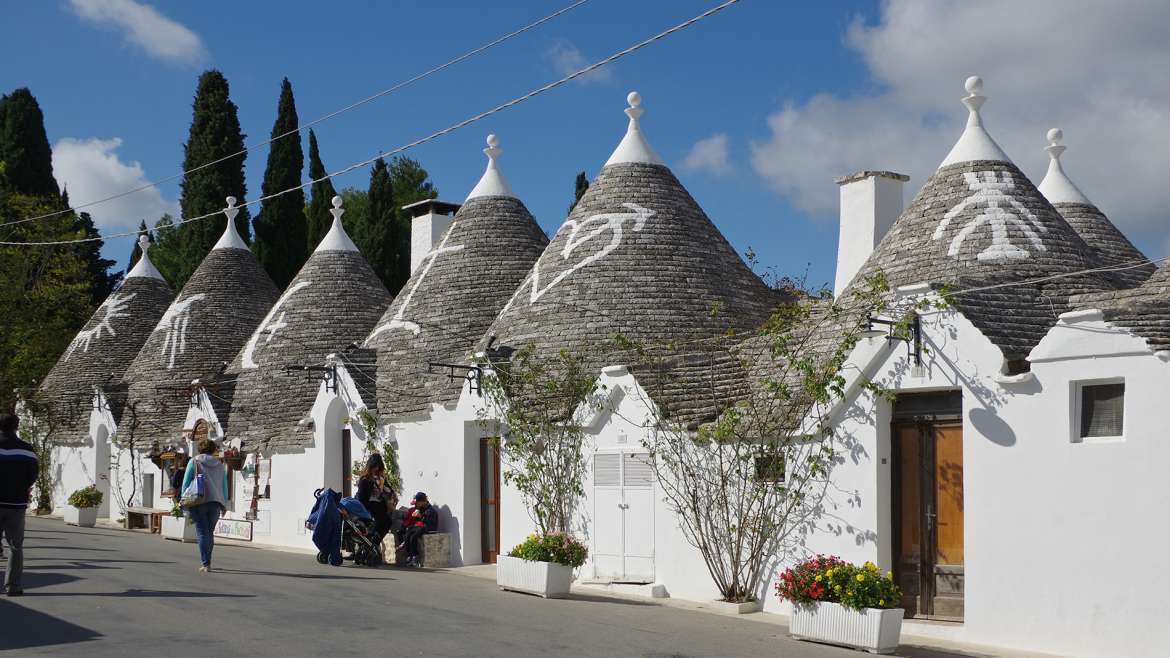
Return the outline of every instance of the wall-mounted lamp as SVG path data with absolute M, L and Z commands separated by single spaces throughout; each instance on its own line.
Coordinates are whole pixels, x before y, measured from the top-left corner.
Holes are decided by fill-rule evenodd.
M 925 369 L 922 359 L 922 334 L 920 318 L 916 313 L 902 332 L 898 323 L 894 321 L 870 316 L 866 320 L 866 325 L 861 335 L 868 338 L 885 337 L 890 345 L 895 341 L 903 341 L 907 343 L 908 356 L 912 361 L 911 376 L 918 378 L 925 377 Z M 874 325 L 886 328 L 879 328 Z

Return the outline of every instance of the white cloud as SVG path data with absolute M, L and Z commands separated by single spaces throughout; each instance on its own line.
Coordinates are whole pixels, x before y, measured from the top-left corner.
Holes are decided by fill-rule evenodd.
M 196 63 L 206 58 L 207 51 L 200 37 L 190 29 L 162 14 L 152 7 L 133 0 L 69 0 L 69 4 L 75 14 L 82 19 L 97 25 L 110 26 L 122 32 L 126 40 L 143 48 L 148 54 L 162 59 L 186 63 Z
M 861 169 L 889 169 L 910 174 L 915 191 L 935 169 L 961 133 L 967 112 L 959 102 L 967 75 L 982 75 L 989 100 L 981 112 L 989 132 L 1029 177 L 1038 184 L 1048 164 L 1044 136 L 1049 127 L 1063 127 L 1068 150 L 1062 161 L 1077 185 L 1123 229 L 1160 236 L 1165 232 L 1165 154 L 1170 151 L 1170 38 L 1170 4 L 1162 0 L 1136 0 L 1124 3 L 1058 0 L 990 0 L 985 2 L 892 0 L 883 4 L 880 22 L 874 26 L 855 21 L 847 32 L 847 44 L 861 55 L 880 91 L 860 96 L 817 95 L 803 103 L 786 105 L 767 119 L 771 136 L 752 145 L 753 168 L 776 190 L 805 211 L 827 216 L 836 212 L 837 190 L 830 178 Z
M 729 143 L 728 136 L 724 133 L 717 133 L 694 144 L 683 162 L 683 169 L 689 171 L 704 172 L 714 175 L 723 175 L 729 173 L 732 169 L 729 156 Z
M 588 59 L 578 48 L 568 41 L 560 40 L 544 54 L 558 75 L 566 76 L 580 70 L 593 63 L 593 60 Z M 606 84 L 613 81 L 613 75 L 612 64 L 601 67 L 574 80 L 580 84 Z
M 62 138 L 53 145 L 53 168 L 56 179 L 68 191 L 70 200 L 74 205 L 87 203 L 148 184 L 148 180 L 140 164 L 135 161 L 123 162 L 115 151 L 123 144 L 121 138 L 103 139 L 80 139 Z M 82 209 L 91 214 L 97 227 L 105 232 L 133 230 L 138 228 L 140 220 L 146 220 L 148 226 L 152 226 L 164 212 L 178 216 L 177 203 L 164 200 L 157 188 L 149 188 L 132 194 Z

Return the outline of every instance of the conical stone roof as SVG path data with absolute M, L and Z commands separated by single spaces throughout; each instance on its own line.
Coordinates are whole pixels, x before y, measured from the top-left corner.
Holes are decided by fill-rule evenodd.
M 1080 309 L 1096 308 L 1102 311 L 1105 320 L 1127 329 L 1146 340 L 1152 350 L 1157 351 L 1170 350 L 1170 267 L 1163 264 L 1141 285 L 1128 289 L 1086 294 L 1072 298 L 1073 307 Z
M 547 245 L 547 237 L 523 203 L 514 194 L 496 163 L 501 151 L 494 136 L 488 136 L 488 168 L 432 251 L 426 256 L 364 343 L 377 352 L 378 415 L 387 419 L 428 411 L 432 404 L 453 402 L 459 397 L 461 382 L 427 374 L 429 362 L 466 364 L 474 346 L 519 285 Z
M 1100 258 L 988 136 L 977 113 L 984 101 L 981 81 L 972 77 L 967 84 L 969 96 L 963 99 L 972 117 L 958 143 L 886 234 L 862 268 L 855 282 L 881 270 L 892 287 L 924 283 L 946 285 L 961 290 L 1011 282 L 1013 286 L 957 297 L 954 304 L 1011 358 L 1019 358 L 1039 341 L 1071 294 L 1114 288 L 1121 284 L 1111 275 L 1077 275 L 1034 286 L 1014 286 L 1016 282 L 1069 274 L 1103 266 Z M 1037 302 L 1039 294 L 1049 303 Z
M 671 342 L 683 345 L 671 383 L 651 392 L 665 413 L 692 425 L 713 417 L 715 410 L 708 389 L 697 382 L 712 375 L 712 364 L 729 375 L 719 386 L 731 386 L 745 375 L 726 354 L 689 359 L 686 344 L 725 335 L 729 327 L 745 331 L 758 327 L 768 316 L 780 299 L 747 266 L 674 175 L 649 146 L 639 126 L 641 98 L 631 92 L 627 134 L 563 224 L 530 273 L 488 331 L 483 346 L 521 348 L 532 342 L 540 354 L 553 355 L 562 349 L 599 361 L 591 366 L 623 365 L 620 355 L 594 357 L 584 352 L 590 346 L 602 343 L 618 333 L 652 347 Z
M 223 237 L 208 254 L 158 322 L 150 336 L 124 375 L 128 390 L 127 404 L 132 405 L 143 432 L 149 432 L 151 439 L 168 440 L 179 436 L 189 405 L 187 387 L 196 379 L 206 380 L 218 373 L 232 360 L 280 293 L 234 228 L 234 217 L 238 212 L 234 198 L 229 197 L 226 212 L 228 220 Z M 138 443 L 146 438 L 140 435 L 134 438 Z
M 74 445 L 86 440 L 89 429 L 89 414 L 95 386 L 104 389 L 117 384 L 174 298 L 174 293 L 150 260 L 148 253 L 149 241 L 141 236 L 142 255 L 138 263 L 128 274 L 121 286 L 108 297 L 74 338 L 58 361 L 44 378 L 37 395 L 56 406 L 57 415 L 65 425 L 57 435 L 62 445 Z
M 1149 278 L 1156 268 L 1100 210 L 1068 177 L 1062 168 L 1060 157 L 1067 147 L 1061 144 L 1063 132 L 1055 127 L 1047 133 L 1049 144 L 1046 149 L 1050 156 L 1049 169 L 1038 189 L 1089 246 L 1102 265 L 1121 268 L 1114 273 L 1115 277 L 1128 287 L 1137 286 Z
M 321 383 L 321 374 L 289 369 L 304 366 L 319 366 L 329 354 L 341 352 L 352 343 L 364 339 L 391 300 L 391 295 L 346 234 L 341 222 L 341 197 L 332 199 L 334 221 L 331 229 L 276 303 L 260 321 L 251 325 L 254 329 L 232 364 L 228 374 L 236 377 L 232 401 L 229 439 L 243 441 L 245 446 L 265 445 L 279 452 L 300 449 L 312 437 L 311 433 L 297 431 L 299 423 L 311 409 Z

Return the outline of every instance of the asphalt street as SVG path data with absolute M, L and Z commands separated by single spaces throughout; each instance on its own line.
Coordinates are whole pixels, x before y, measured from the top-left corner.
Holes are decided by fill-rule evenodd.
M 0 598 L 0 652 L 24 655 L 283 656 L 622 656 L 651 657 L 748 656 L 823 657 L 863 655 L 855 651 L 791 640 L 780 625 L 601 596 L 579 596 L 557 601 L 499 591 L 492 581 L 445 571 L 321 566 L 309 555 L 226 545 L 216 546 L 212 574 L 198 573 L 197 547 L 142 533 L 68 527 L 57 519 L 28 519 L 24 598 Z M 899 654 L 924 658 L 958 655 L 909 647 Z

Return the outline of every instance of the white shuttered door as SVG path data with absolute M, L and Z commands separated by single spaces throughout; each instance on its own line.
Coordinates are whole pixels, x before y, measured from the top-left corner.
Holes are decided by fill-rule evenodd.
M 646 453 L 596 453 L 594 457 L 594 556 L 595 578 L 623 582 L 654 582 L 653 471 Z

